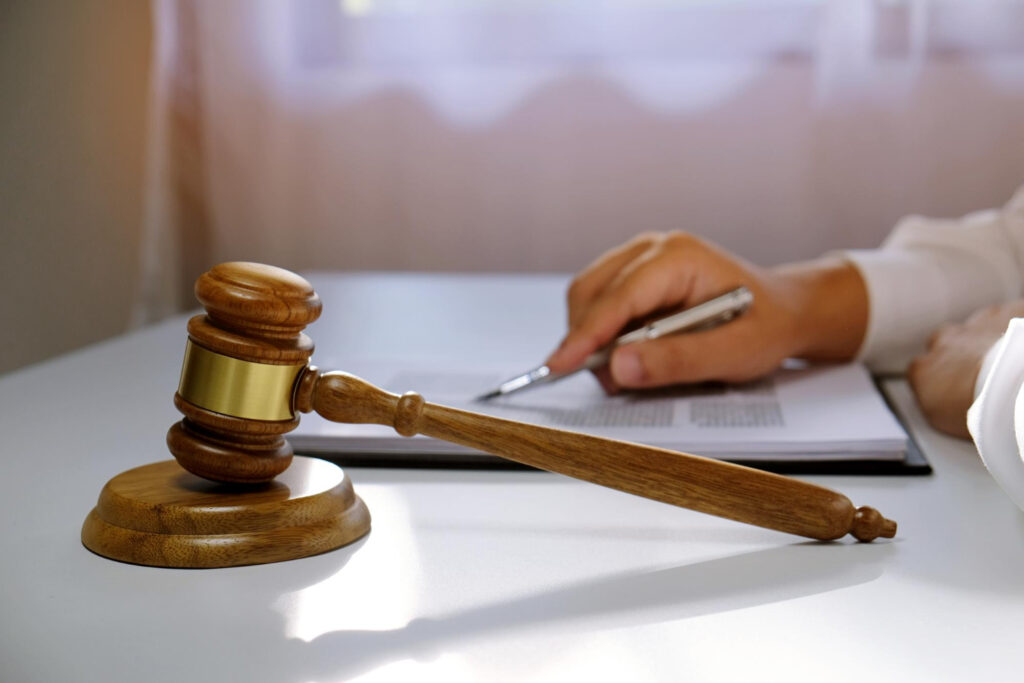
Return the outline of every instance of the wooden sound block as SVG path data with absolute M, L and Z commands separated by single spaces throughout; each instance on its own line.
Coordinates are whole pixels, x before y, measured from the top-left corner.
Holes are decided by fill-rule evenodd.
M 370 532 L 370 514 L 340 467 L 322 460 L 296 455 L 290 468 L 275 480 L 255 487 L 215 483 L 188 473 L 173 460 L 146 465 L 121 473 L 109 481 L 100 493 L 99 502 L 82 525 L 82 543 L 98 555 L 130 563 L 162 567 L 211 568 L 278 562 L 318 554 L 349 544 Z

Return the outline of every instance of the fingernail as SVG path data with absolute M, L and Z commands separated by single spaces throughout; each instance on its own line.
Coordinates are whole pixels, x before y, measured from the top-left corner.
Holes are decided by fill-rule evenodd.
M 545 364 L 557 366 L 561 370 L 573 357 L 574 353 L 578 352 L 579 343 L 571 344 L 567 344 L 564 339 L 562 343 L 548 358 Z
M 548 355 L 548 359 L 544 361 L 544 365 L 548 366 L 553 365 L 558 365 L 558 361 L 562 356 L 562 347 L 560 346 L 557 348 Z
M 616 383 L 622 386 L 637 386 L 642 384 L 646 378 L 646 373 L 638 353 L 631 349 L 622 348 L 612 356 L 611 365 L 611 374 Z

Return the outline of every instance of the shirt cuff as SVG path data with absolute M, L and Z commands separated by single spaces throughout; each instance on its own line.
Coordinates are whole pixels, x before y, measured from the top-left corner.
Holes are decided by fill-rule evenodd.
M 946 319 L 948 305 L 944 293 L 947 286 L 942 268 L 933 260 L 925 259 L 914 253 L 898 249 L 877 250 L 851 250 L 838 253 L 859 270 L 866 287 L 869 304 L 868 326 L 857 359 L 877 373 L 899 373 L 904 371 L 911 360 L 925 350 L 925 343 L 937 327 Z M 930 291 L 932 296 L 922 297 L 920 291 Z

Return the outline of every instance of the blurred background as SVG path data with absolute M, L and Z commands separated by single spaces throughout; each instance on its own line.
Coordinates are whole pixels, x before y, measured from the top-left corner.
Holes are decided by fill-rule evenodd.
M 903 214 L 950 216 L 1002 204 L 1024 180 L 1024 3 L 1011 0 L 308 0 L 283 3 L 270 0 L 3 0 L 0 17 L 0 373 L 192 308 L 191 285 L 196 275 L 221 260 L 259 260 L 292 269 L 510 271 L 576 271 L 602 252 L 641 231 L 683 229 L 705 236 L 762 265 L 804 258 L 835 248 L 876 246 Z

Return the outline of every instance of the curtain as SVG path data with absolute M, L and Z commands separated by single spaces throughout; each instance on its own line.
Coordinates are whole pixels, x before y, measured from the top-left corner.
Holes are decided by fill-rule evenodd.
M 1001 204 L 1024 179 L 1024 5 L 1012 2 L 858 0 L 808 1 L 492 2 L 352 0 L 280 3 L 269 0 L 155 0 L 156 37 L 149 151 L 148 200 L 142 259 L 146 285 L 137 310 L 139 323 L 191 304 L 191 281 L 219 260 L 259 260 L 294 269 L 360 269 L 576 271 L 604 250 L 643 230 L 685 229 L 708 237 L 758 263 L 769 264 L 812 256 L 837 247 L 874 247 L 904 214 L 952 215 Z

